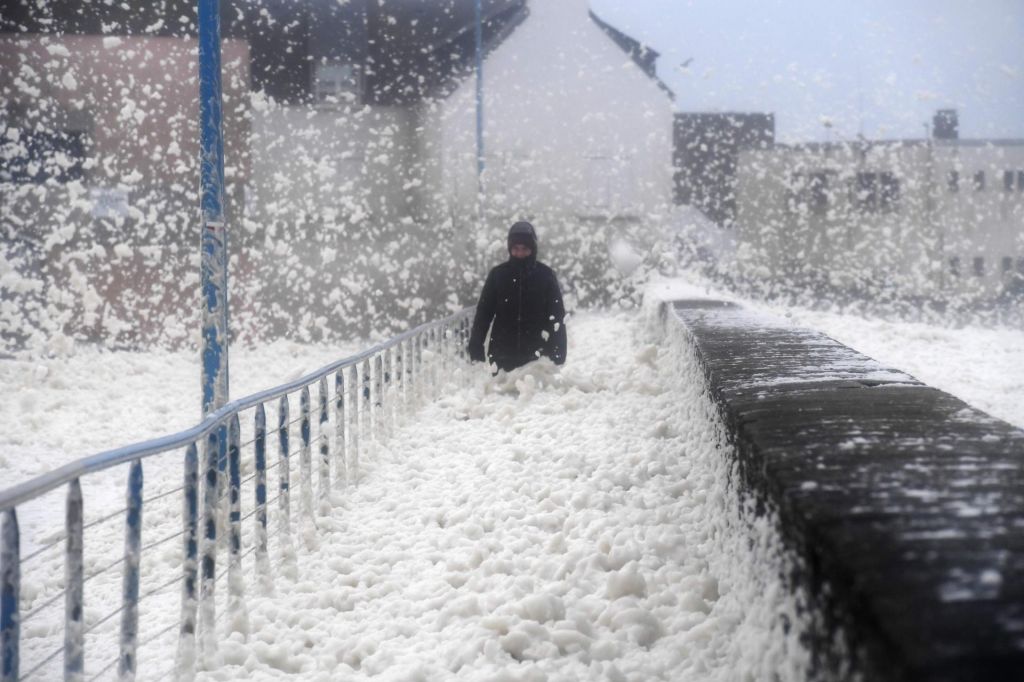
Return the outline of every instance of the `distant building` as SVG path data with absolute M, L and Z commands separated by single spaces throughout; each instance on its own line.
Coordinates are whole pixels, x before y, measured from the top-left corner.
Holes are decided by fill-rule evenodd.
M 943 111 L 936 117 L 934 138 L 926 140 L 841 142 L 825 144 L 780 145 L 740 152 L 737 173 L 737 223 L 741 274 L 747 278 L 802 282 L 837 291 L 857 292 L 873 297 L 882 295 L 979 299 L 984 300 L 1019 293 L 1024 276 L 1024 140 L 962 140 L 957 136 L 955 114 Z
M 675 114 L 673 139 L 674 197 L 676 204 L 690 206 L 700 211 L 708 218 L 723 227 L 731 226 L 736 216 L 735 184 L 738 159 L 741 151 L 752 149 L 763 149 L 773 144 L 775 128 L 773 114 L 755 113 L 686 113 Z

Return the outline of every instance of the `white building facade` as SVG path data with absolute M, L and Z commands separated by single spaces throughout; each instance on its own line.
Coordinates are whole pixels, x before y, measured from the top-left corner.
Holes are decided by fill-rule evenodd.
M 981 141 L 952 139 L 887 142 L 865 142 L 780 146 L 742 152 L 737 171 L 737 228 L 739 276 L 749 279 L 821 285 L 829 289 L 856 292 L 869 296 L 889 294 L 901 297 L 991 299 L 1013 292 L 1024 272 L 1024 140 Z
M 528 18 L 484 61 L 484 170 L 481 201 L 484 212 L 499 222 L 532 217 L 555 229 L 596 221 L 639 221 L 667 213 L 672 198 L 672 103 L 670 94 L 610 37 L 598 18 L 591 14 L 587 0 L 530 0 Z M 441 161 L 435 181 L 454 215 L 469 216 L 477 212 L 475 78 L 468 78 L 432 113 L 428 133 Z

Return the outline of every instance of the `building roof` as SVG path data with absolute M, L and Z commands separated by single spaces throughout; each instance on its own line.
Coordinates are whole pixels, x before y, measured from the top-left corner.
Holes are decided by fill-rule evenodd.
M 676 94 L 657 76 L 656 64 L 660 54 L 650 47 L 627 35 L 600 18 L 591 10 L 589 14 L 591 20 L 607 34 L 652 80 L 674 100 Z
M 461 77 L 471 72 L 475 53 L 475 0 L 313 0 L 221 0 L 221 36 L 248 40 L 251 48 L 252 86 L 280 100 L 294 102 L 310 99 L 315 62 L 342 59 L 361 65 L 364 73 L 364 101 L 374 104 L 406 104 L 430 97 L 444 96 L 453 89 Z M 196 0 L 152 0 L 142 3 L 88 3 L 83 0 L 50 0 L 42 8 L 34 3 L 4 3 L 0 12 L 0 32 L 14 34 L 147 35 L 166 37 L 196 37 Z M 482 0 L 484 51 L 493 50 L 528 14 L 526 0 Z

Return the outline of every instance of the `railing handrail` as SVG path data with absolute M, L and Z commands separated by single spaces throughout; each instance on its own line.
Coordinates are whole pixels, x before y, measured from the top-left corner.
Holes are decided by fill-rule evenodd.
M 334 362 L 290 382 L 229 402 L 194 426 L 180 432 L 105 451 L 73 461 L 54 470 L 0 491 L 0 511 L 10 509 L 84 475 L 188 445 L 205 436 L 232 415 L 308 386 L 341 369 L 351 366 L 422 332 L 449 323 L 474 308 L 468 307 L 444 318 L 423 324 L 358 353 Z

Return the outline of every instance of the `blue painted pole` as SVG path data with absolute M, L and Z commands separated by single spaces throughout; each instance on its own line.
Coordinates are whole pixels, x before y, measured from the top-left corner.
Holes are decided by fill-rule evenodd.
M 330 480 L 329 437 L 328 388 L 327 378 L 325 376 L 320 379 L 318 386 L 319 428 L 318 434 L 319 446 L 319 479 L 320 483 L 319 496 L 322 509 L 322 513 L 326 513 L 329 502 Z
M 198 496 L 199 486 L 197 445 L 193 443 L 186 449 L 184 475 L 183 520 L 184 524 L 183 549 L 184 556 L 181 612 L 176 667 L 177 679 L 190 679 L 194 673 L 195 653 L 198 565 Z
M 231 598 L 229 602 L 233 611 L 240 608 L 243 580 L 241 569 L 241 488 L 240 465 L 240 427 L 238 413 L 231 415 L 229 425 L 228 462 L 229 470 L 229 524 L 228 528 L 229 538 L 229 566 L 228 587 Z
M 0 545 L 0 656 L 2 656 L 2 668 L 0 678 L 3 682 L 17 682 L 19 675 L 20 616 L 19 610 L 20 590 L 20 538 L 16 511 L 12 508 L 3 511 L 2 545 Z
M 371 392 L 371 367 L 369 359 L 365 359 L 362 364 L 361 370 L 362 380 L 362 399 L 360 409 L 361 418 L 359 427 L 361 434 L 361 438 L 365 451 L 369 452 L 368 447 L 372 441 L 372 415 Z M 353 482 L 358 481 L 360 452 L 356 450 L 353 471 L 354 475 Z
M 140 576 L 139 571 L 141 555 L 141 543 L 143 475 L 141 460 L 134 460 L 130 466 L 127 496 L 127 507 L 125 553 L 123 580 L 123 606 L 121 624 L 119 667 L 119 679 L 124 682 L 135 680 L 137 660 L 139 585 Z
M 482 63 L 483 59 L 482 34 L 482 0 L 475 0 L 475 59 L 476 81 L 476 149 L 478 192 L 478 197 L 483 195 L 484 150 L 483 129 L 484 122 L 483 115 L 483 74 Z
M 335 378 L 335 487 L 340 489 L 347 481 L 346 446 L 345 442 L 346 434 L 345 411 L 345 391 L 344 370 L 337 370 Z
M 256 476 L 255 480 L 256 522 L 256 563 L 259 570 L 264 570 L 269 566 L 268 562 L 266 492 L 266 420 L 264 404 L 257 405 L 255 416 L 254 437 Z
M 300 514 L 304 515 L 302 518 L 311 516 L 313 512 L 312 501 L 311 460 L 311 432 L 310 409 L 310 394 L 308 386 L 304 386 L 300 393 L 300 433 L 301 439 L 300 462 Z
M 384 386 L 383 378 L 384 372 L 384 366 L 382 353 L 378 353 L 374 356 L 373 371 L 373 384 L 372 411 L 373 417 L 370 423 L 370 427 L 373 434 L 374 441 L 378 443 L 382 442 L 384 437 L 384 404 L 383 400 Z
M 83 680 L 84 672 L 84 644 L 83 599 L 84 576 L 83 559 L 83 499 L 79 479 L 75 478 L 69 485 L 66 507 L 65 608 L 64 672 L 64 680 Z
M 283 536 L 290 537 L 290 469 L 289 451 L 290 445 L 289 420 L 290 422 L 288 396 L 286 395 L 280 398 L 278 414 L 279 448 L 280 461 L 279 468 L 279 492 L 281 519 L 281 532 Z
M 200 649 L 203 656 L 211 656 L 217 648 L 215 594 L 217 536 L 217 512 L 219 493 L 218 454 L 221 450 L 221 434 L 225 432 L 225 428 L 217 428 L 208 434 L 205 449 L 203 465 L 203 483 L 201 558 L 201 572 L 199 614 Z
M 349 409 L 350 448 L 346 466 L 347 482 L 356 483 L 359 456 L 360 440 L 360 426 L 359 375 L 358 365 L 353 364 L 349 370 Z
M 226 404 L 229 392 L 228 355 L 228 274 L 227 235 L 224 211 L 224 158 L 222 128 L 222 97 L 219 0 L 198 0 L 200 129 L 201 215 L 202 359 L 202 413 L 204 417 Z M 222 472 L 226 464 L 226 436 L 222 433 L 219 439 L 218 465 Z

